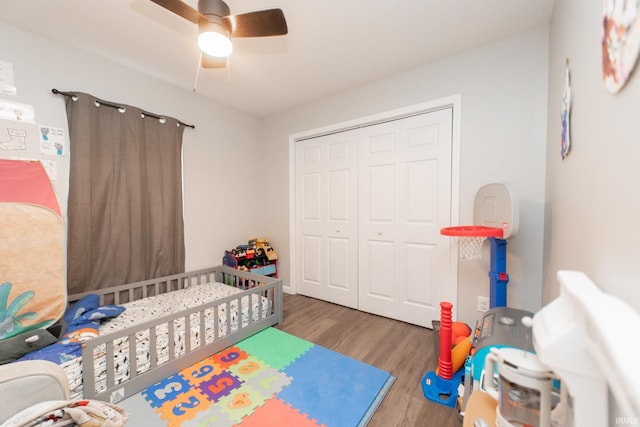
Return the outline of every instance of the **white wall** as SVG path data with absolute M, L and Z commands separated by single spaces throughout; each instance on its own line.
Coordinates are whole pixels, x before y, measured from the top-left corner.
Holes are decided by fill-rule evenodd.
M 556 274 L 559 269 L 583 270 L 600 287 L 630 303 L 636 310 L 640 310 L 640 248 L 638 244 L 640 211 L 640 168 L 637 163 L 640 158 L 640 76 L 635 73 L 622 91 L 615 95 L 608 93 L 602 82 L 601 51 L 602 23 L 602 0 L 556 0 L 550 28 L 548 130 L 545 251 L 545 279 L 544 302 L 548 301 L 558 295 L 558 284 Z M 572 112 L 572 147 L 569 156 L 563 161 L 560 156 L 560 112 L 565 63 L 569 59 L 574 97 Z
M 536 311 L 542 302 L 543 261 L 544 169 L 546 151 L 548 29 L 544 28 L 353 89 L 260 121 L 252 117 L 89 54 L 0 23 L 0 39 L 13 41 L 3 45 L 0 58 L 14 64 L 18 95 L 1 97 L 34 105 L 38 124 L 67 127 L 63 98 L 50 93 L 51 88 L 89 92 L 106 100 L 134 105 L 155 113 L 166 114 L 196 125 L 196 130 L 186 129 L 184 138 L 185 210 L 187 270 L 219 263 L 224 250 L 254 236 L 268 236 L 279 255 L 281 277 L 289 284 L 289 174 L 288 141 L 292 134 L 458 94 L 462 96 L 462 109 L 459 216 L 461 225 L 471 223 L 473 198 L 478 187 L 490 182 L 507 181 L 518 194 L 521 206 L 520 234 L 508 244 L 508 304 Z M 488 250 L 483 261 L 460 261 L 458 307 L 459 319 L 473 324 L 480 314 L 475 310 L 476 295 L 488 295 Z M 55 184 L 64 210 L 66 205 L 68 158 L 58 160 L 60 176 Z M 16 153 L 0 152 L 1 157 L 10 157 Z M 42 158 L 35 149 L 33 157 Z
M 13 64 L 17 89 L 17 96 L 2 94 L 0 98 L 34 106 L 37 124 L 63 128 L 68 128 L 63 96 L 51 94 L 52 87 L 63 91 L 83 91 L 108 101 L 133 105 L 154 113 L 171 116 L 196 126 L 194 130 L 187 128 L 184 133 L 184 197 L 186 253 L 186 268 L 190 270 L 220 264 L 224 250 L 243 242 L 257 234 L 263 234 L 259 224 L 255 220 L 255 208 L 248 194 L 255 185 L 256 148 L 259 143 L 260 120 L 213 102 L 200 96 L 169 85 L 93 55 L 52 41 L 0 22 L 0 59 Z M 68 156 L 56 159 L 59 177 L 54 184 L 63 212 L 66 212 L 68 185 Z M 51 156 L 41 155 L 36 144 L 30 144 L 27 150 L 14 151 L 0 150 L 0 157 L 9 158 L 16 156 L 50 160 Z M 7 138 L 0 135 L 0 141 Z
M 542 267 L 546 133 L 548 28 L 541 29 L 450 58 L 324 99 L 266 119 L 264 125 L 264 163 L 269 173 L 269 181 L 272 186 L 265 216 L 271 228 L 268 232 L 280 256 L 280 270 L 286 284 L 290 283 L 288 260 L 290 256 L 288 202 L 289 171 L 288 146 L 289 135 L 458 94 L 462 96 L 462 108 L 459 217 L 461 225 L 472 223 L 473 198 L 478 187 L 491 182 L 508 182 L 519 196 L 521 211 L 520 234 L 508 243 L 507 269 L 511 279 L 508 288 L 508 303 L 513 306 L 536 311 L 542 305 Z M 460 261 L 459 273 L 458 318 L 472 324 L 481 315 L 476 310 L 476 295 L 489 295 L 488 248 L 485 259 L 480 261 Z

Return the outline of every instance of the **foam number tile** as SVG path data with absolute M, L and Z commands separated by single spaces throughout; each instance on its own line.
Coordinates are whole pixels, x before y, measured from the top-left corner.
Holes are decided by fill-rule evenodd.
M 226 369 L 230 367 L 247 358 L 247 353 L 240 349 L 232 346 L 225 350 L 212 356 L 211 359 L 218 364 L 221 368 Z
M 249 407 L 252 405 L 252 401 L 249 397 L 249 393 L 243 392 L 245 393 L 238 393 L 233 396 L 231 401 L 226 405 L 231 409 L 237 409 Z
M 176 399 L 177 396 L 190 390 L 191 386 L 187 380 L 180 374 L 175 374 L 149 387 L 145 390 L 142 393 L 153 408 L 158 408 L 166 403 Z
M 257 375 L 266 368 L 268 367 L 265 363 L 258 359 L 257 359 L 250 355 L 246 355 L 248 357 L 237 364 L 227 369 L 243 381 L 245 381 L 249 378 L 255 377 Z
M 256 376 L 249 379 L 248 383 L 257 390 L 268 396 L 278 393 L 292 382 L 292 378 L 288 377 L 285 373 L 279 371 L 271 367 L 267 367 L 259 372 Z
M 220 374 L 223 370 L 210 358 L 206 358 L 208 359 L 203 360 L 180 372 L 191 384 L 196 385 L 210 378 L 215 375 Z
M 185 421 L 195 418 L 198 413 L 207 409 L 209 403 L 206 397 L 201 394 L 197 388 L 193 388 L 188 391 L 180 395 L 175 399 L 166 403 L 161 407 L 156 410 L 160 413 L 160 417 L 166 421 L 167 421 L 168 425 L 179 427 Z
M 243 375 L 248 375 L 258 370 L 262 366 L 258 363 L 253 361 L 247 361 L 249 362 L 245 363 L 238 367 L 238 372 Z
M 260 379 L 259 383 L 261 387 L 268 390 L 272 385 L 272 384 L 280 379 L 277 375 L 271 375 L 273 376 L 269 376 Z
M 202 394 L 203 394 L 212 402 L 216 402 L 220 400 L 220 398 L 229 395 L 234 390 L 240 387 L 242 383 L 240 380 L 227 371 L 221 373 L 212 377 L 208 380 L 202 382 L 197 386 Z
M 257 407 L 264 405 L 269 396 L 265 396 L 251 387 L 244 384 L 242 388 L 221 399 L 216 406 L 219 406 L 221 411 L 225 412 L 229 417 L 237 423 L 247 416 L 254 412 Z

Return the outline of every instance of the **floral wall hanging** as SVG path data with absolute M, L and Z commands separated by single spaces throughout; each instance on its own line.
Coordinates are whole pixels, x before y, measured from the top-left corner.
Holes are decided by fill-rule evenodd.
M 628 80 L 636 63 L 640 49 L 640 0 L 604 0 L 602 50 L 602 60 L 603 78 L 605 86 L 609 92 L 616 93 L 621 90 Z

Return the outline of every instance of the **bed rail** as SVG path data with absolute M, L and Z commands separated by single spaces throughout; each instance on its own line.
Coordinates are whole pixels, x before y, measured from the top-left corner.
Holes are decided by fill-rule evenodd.
M 214 281 L 243 289 L 239 293 L 173 314 L 161 317 L 89 340 L 83 345 L 82 360 L 84 398 L 101 400 L 115 403 L 130 396 L 159 381 L 268 327 L 283 322 L 282 293 L 282 281 L 276 278 L 261 276 L 223 266 L 124 285 L 89 293 L 99 293 L 102 304 L 118 304 Z M 129 366 L 128 375 L 123 379 L 116 379 L 114 356 L 117 346 L 115 342 L 127 341 Z M 136 356 L 139 345 L 135 335 L 148 335 L 149 349 L 149 368 L 142 373 Z M 158 328 L 166 332 L 168 355 L 162 360 L 158 360 Z M 175 344 L 178 324 L 184 327 L 184 353 L 176 354 Z M 224 306 L 226 314 L 225 330 L 220 330 L 219 313 Z M 213 314 L 213 331 L 206 331 L 205 318 Z M 234 303 L 238 313 L 237 324 L 232 324 L 230 314 Z M 191 326 L 198 328 L 197 339 L 192 339 Z M 87 293 L 69 296 L 71 302 L 79 299 Z M 96 357 L 103 362 L 96 364 Z M 106 384 L 103 378 L 106 369 Z M 253 308 L 257 300 L 257 308 Z
M 220 273 L 221 267 L 214 267 L 190 272 L 182 273 L 126 284 L 70 295 L 68 297 L 69 304 L 76 301 L 90 294 L 96 294 L 100 296 L 100 304 L 121 304 L 152 296 L 158 295 L 195 285 L 212 282 Z

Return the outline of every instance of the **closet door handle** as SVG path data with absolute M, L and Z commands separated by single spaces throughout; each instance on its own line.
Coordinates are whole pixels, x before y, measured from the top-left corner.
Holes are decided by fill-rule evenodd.
M 377 236 L 382 236 L 383 233 L 380 231 L 379 230 L 377 234 L 379 235 Z

